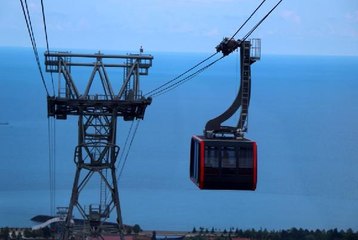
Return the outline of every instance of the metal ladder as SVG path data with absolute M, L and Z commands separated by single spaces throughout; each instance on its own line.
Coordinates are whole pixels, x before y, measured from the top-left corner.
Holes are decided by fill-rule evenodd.
M 248 41 L 244 41 L 246 42 L 243 42 L 241 47 L 241 51 L 244 51 L 244 58 L 243 58 L 241 67 L 244 69 L 242 69 L 241 84 L 241 111 L 239 125 L 239 130 L 243 132 L 247 131 L 247 123 L 248 111 L 250 96 L 250 89 L 251 71 L 250 67 L 251 63 L 250 54 L 250 42 Z

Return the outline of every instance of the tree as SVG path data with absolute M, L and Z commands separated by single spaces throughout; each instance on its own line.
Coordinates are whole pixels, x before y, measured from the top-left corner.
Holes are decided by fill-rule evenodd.
M 136 235 L 137 234 L 142 231 L 141 227 L 137 224 L 136 223 L 133 227 L 133 231 Z
M 51 231 L 49 227 L 44 227 L 46 228 L 42 228 L 42 234 L 44 238 L 50 238 L 51 236 Z
M 304 239 L 305 240 L 316 240 L 315 236 L 313 234 L 309 234 L 305 236 Z
M 32 233 L 29 229 L 25 229 L 23 234 L 25 238 L 29 238 L 33 237 L 32 234 Z
M 348 229 L 347 230 L 345 236 L 346 239 L 348 240 L 352 240 L 356 239 L 354 235 L 355 235 L 352 229 L 350 228 Z M 358 237 L 358 234 L 355 236 Z
M 22 240 L 23 239 L 22 234 L 21 232 L 18 232 L 16 240 L 17 239 L 18 240 Z
M 9 232 L 10 232 L 8 227 L 4 227 L 6 228 L 2 228 L 0 232 L 0 239 L 7 240 L 9 239 Z
M 16 232 L 13 230 L 11 233 L 10 237 L 12 238 L 10 239 L 16 239 Z
M 127 227 L 126 229 L 126 233 L 129 234 L 133 233 L 132 232 L 132 227 Z
M 152 236 L 151 240 L 156 240 L 156 231 L 153 231 L 152 234 Z

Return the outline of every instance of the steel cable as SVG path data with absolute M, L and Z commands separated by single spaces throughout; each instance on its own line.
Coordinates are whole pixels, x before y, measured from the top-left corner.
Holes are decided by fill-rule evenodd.
M 225 57 L 223 56 L 218 59 L 203 67 L 195 72 L 184 78 L 158 91 L 151 95 L 153 97 L 157 97 L 166 93 L 173 90 L 186 82 L 192 79 L 205 70 L 223 58 Z
M 224 56 L 214 61 L 193 73 L 188 76 L 181 79 L 180 78 L 187 74 L 196 68 L 216 55 L 218 51 L 200 62 L 181 74 L 169 81 L 152 90 L 144 95 L 145 96 L 157 97 L 166 93 L 176 88 L 186 82 L 190 80 L 223 58 Z M 234 38 L 248 22 L 256 13 L 262 6 L 265 2 L 267 0 L 263 0 L 245 21 L 232 36 L 230 40 L 234 39 Z M 259 24 L 249 31 L 249 35 L 246 34 L 244 40 L 246 40 L 248 36 L 250 36 L 253 31 L 261 24 L 274 9 L 272 9 L 259 23 Z
M 50 210 L 52 215 L 56 214 L 55 213 L 56 203 L 56 123 L 54 119 L 47 118 L 49 122 L 50 120 L 50 127 L 48 130 L 49 142 L 49 146 L 50 178 Z M 41 0 L 41 4 L 42 16 L 44 30 L 45 36 L 47 53 L 48 52 L 50 51 L 49 47 L 49 43 L 47 29 L 46 19 L 45 14 L 45 10 L 43 0 Z M 55 95 L 55 90 L 54 83 L 53 74 L 51 71 L 51 79 L 53 95 Z
M 46 44 L 47 52 L 50 52 L 49 48 L 49 44 L 47 31 L 47 27 L 45 13 L 44 7 L 43 0 L 41 0 L 42 17 L 43 21 L 44 30 L 45 34 Z M 52 85 L 53 95 L 55 95 L 55 90 L 54 83 L 53 74 L 52 72 L 50 73 L 51 77 L 51 81 Z
M 49 96 L 49 92 L 46 84 L 43 72 L 41 66 L 35 38 L 33 31 L 30 15 L 28 7 L 27 2 L 26 0 L 24 2 L 21 0 L 20 1 L 25 20 L 28 32 L 32 45 L 32 46 L 37 64 L 41 77 L 42 82 L 46 92 L 47 96 Z
M 121 163 L 123 158 L 125 155 L 125 154 L 129 140 L 129 139 L 131 135 L 134 123 L 134 121 L 132 121 L 132 122 L 127 135 L 123 148 L 121 152 L 121 156 L 120 154 L 119 160 L 117 164 L 117 167 L 115 168 L 119 168 L 119 164 Z
M 264 16 L 247 34 L 246 34 L 241 41 L 245 41 L 257 28 L 257 27 L 261 25 L 264 20 L 276 9 L 283 0 L 281 0 Z
M 230 39 L 231 40 L 235 38 L 235 37 L 239 32 L 246 24 L 252 17 L 261 7 L 266 0 L 263 0 L 261 3 L 246 20 L 233 35 Z
M 55 157 L 56 153 L 55 149 L 56 141 L 56 129 L 55 120 L 48 118 L 48 137 L 49 159 L 49 177 L 50 187 L 50 214 L 53 215 L 55 214 L 56 198 L 56 173 L 55 175 L 56 167 L 56 161 Z M 49 96 L 49 92 L 46 83 L 43 72 L 41 67 L 39 55 L 37 46 L 35 36 L 33 29 L 32 24 L 29 8 L 26 0 L 20 0 L 21 5 L 26 24 L 28 32 L 31 42 L 36 61 L 41 78 L 42 83 L 45 89 L 47 96 Z M 46 40 L 47 51 L 49 51 L 49 47 L 47 31 L 44 8 L 43 0 L 41 0 L 42 14 L 44 28 Z M 53 77 L 51 73 L 53 95 L 55 94 Z
M 144 95 L 145 96 L 151 95 L 150 96 L 156 95 L 157 92 L 161 92 L 162 91 L 161 89 L 165 87 L 169 84 L 175 81 L 191 71 L 199 66 L 210 59 L 215 56 L 218 52 L 216 52 L 200 62 L 195 65 L 176 77 L 169 81 L 152 90 Z M 166 87 L 165 89 L 167 89 Z
M 140 121 L 141 120 L 137 120 L 137 123 L 134 129 L 134 131 L 132 135 L 131 140 L 130 140 L 128 148 L 126 153 L 120 170 L 117 178 L 118 179 L 120 178 L 122 174 L 128 158 L 130 150 L 134 141 L 135 136 L 139 127 Z

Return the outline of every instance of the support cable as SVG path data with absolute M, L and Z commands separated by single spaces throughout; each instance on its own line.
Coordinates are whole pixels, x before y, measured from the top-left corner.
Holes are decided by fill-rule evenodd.
M 130 135 L 131 135 L 134 123 L 134 121 L 132 121 L 131 125 L 129 130 L 124 144 L 123 149 L 120 156 L 118 163 L 117 168 L 119 168 L 119 164 L 122 162 L 123 158 L 125 155 L 126 149 L 127 151 L 127 146 L 129 141 Z
M 258 10 L 259 10 L 266 0 L 263 0 L 259 5 L 246 20 L 238 29 L 233 35 L 230 39 L 231 40 L 235 38 L 235 37 L 239 32 L 246 24 Z
M 145 96 L 151 95 L 150 96 L 156 95 L 157 92 L 161 92 L 162 91 L 161 89 L 165 87 L 169 84 L 177 80 L 183 76 L 199 66 L 210 59 L 215 56 L 218 52 L 216 52 L 200 62 L 195 65 L 176 77 L 169 81 L 152 90 L 144 95 Z M 167 89 L 166 87 L 165 89 Z
M 55 154 L 55 144 L 56 146 L 55 139 L 55 133 L 56 135 L 55 126 L 55 120 L 53 119 L 48 118 L 48 133 L 49 153 L 49 169 L 50 189 L 50 211 L 51 215 L 55 215 L 55 210 L 56 202 L 55 204 L 56 194 L 56 178 L 55 171 L 56 167 Z
M 50 128 L 48 129 L 49 141 L 49 146 L 50 178 L 50 211 L 53 216 L 55 214 L 56 202 L 56 123 L 54 119 L 47 118 L 50 123 Z M 46 45 L 47 52 L 50 52 L 49 45 L 46 20 L 45 14 L 45 10 L 43 0 L 41 0 L 41 4 L 42 16 L 44 31 L 45 35 Z M 55 93 L 54 80 L 52 70 L 51 73 L 51 79 L 53 95 L 54 97 Z
M 119 172 L 117 180 L 118 179 L 121 177 L 121 176 L 123 172 L 126 162 L 128 158 L 129 154 L 131 148 L 136 134 L 140 124 L 140 120 L 137 120 L 136 127 L 135 125 L 134 131 L 129 144 L 127 151 L 122 164 L 121 168 Z
M 53 215 L 55 214 L 56 202 L 56 123 L 54 119 L 52 119 L 48 118 L 51 124 L 51 128 L 48 130 L 49 140 L 49 150 L 50 172 L 50 206 L 51 214 Z M 46 43 L 46 46 L 47 52 L 50 52 L 46 21 L 45 12 L 43 0 L 41 0 L 42 17 Z M 55 91 L 53 74 L 51 71 L 51 79 L 53 95 L 55 95 Z
M 182 79 L 176 82 L 175 82 L 168 86 L 156 92 L 152 95 L 150 96 L 154 97 L 157 97 L 164 94 L 169 92 L 173 90 L 186 82 L 192 79 L 201 73 L 205 70 L 213 65 L 226 56 L 223 56 L 214 61 L 201 68 L 193 73 Z
M 121 163 L 122 163 L 122 167 L 123 169 L 123 165 L 122 161 L 124 156 L 126 156 L 127 146 L 129 142 L 129 139 L 131 135 L 134 124 L 134 121 L 132 121 L 131 125 L 128 132 L 124 145 L 122 149 L 121 154 L 117 162 L 116 170 L 117 169 L 119 169 Z M 120 175 L 118 175 L 117 180 L 118 181 L 120 177 Z M 108 197 L 106 193 L 106 198 Z
M 27 1 L 20 0 L 20 1 L 22 8 L 22 9 L 26 23 L 27 28 L 32 45 L 32 46 L 37 64 L 41 77 L 42 82 L 46 92 L 47 96 L 49 96 L 49 92 L 45 81 L 43 72 L 41 66 L 38 52 L 35 37 L 33 31 L 30 15 L 27 3 Z
M 147 96 L 156 97 L 164 94 L 176 88 L 186 82 L 190 80 L 223 58 L 224 56 L 214 61 L 194 72 L 194 73 L 187 76 L 182 79 L 179 78 L 181 78 L 185 75 L 192 71 L 196 68 L 216 55 L 219 51 L 217 51 L 217 52 L 208 57 L 197 64 L 183 73 L 174 78 L 151 91 L 144 95 Z M 233 39 L 256 13 L 262 6 L 265 2 L 267 0 L 263 0 L 245 21 L 232 36 L 229 41 Z M 242 41 L 246 40 L 252 33 L 270 14 L 279 4 L 282 0 L 262 19 L 258 24 L 254 25 L 256 26 L 247 33 Z
M 51 133 L 50 119 L 48 118 L 48 135 L 49 151 L 49 174 L 50 190 L 50 213 L 52 216 L 52 180 L 51 182 L 52 176 L 52 164 L 51 157 L 52 159 L 51 152 L 51 140 L 50 131 Z
M 247 34 L 246 34 L 241 41 L 244 41 L 256 30 L 269 15 L 278 7 L 283 0 L 281 0 L 264 16 Z
M 41 0 L 42 16 L 43 20 L 44 30 L 45 34 L 46 42 L 47 51 L 49 51 L 48 35 L 47 34 L 46 17 L 45 19 L 44 7 L 43 0 Z
M 56 178 L 55 174 L 56 164 L 55 156 L 56 154 L 55 149 L 56 141 L 55 143 L 56 129 L 55 120 L 48 118 L 48 136 L 49 158 L 49 171 L 50 193 L 50 211 L 51 215 L 55 215 L 55 208 L 56 202 L 55 204 L 56 194 Z M 33 29 L 32 24 L 29 8 L 26 0 L 20 0 L 21 5 L 26 24 L 28 32 L 31 42 L 36 61 L 41 78 L 42 83 L 45 89 L 47 96 L 49 96 L 49 92 L 46 84 L 43 72 L 41 67 L 39 55 L 37 46 L 35 36 Z M 44 28 L 46 41 L 46 45 L 47 51 L 49 51 L 49 47 L 47 31 L 46 21 L 43 0 L 41 0 L 42 14 Z M 52 86 L 53 94 L 55 94 L 53 76 L 51 72 Z
M 47 31 L 47 27 L 45 13 L 43 0 L 41 0 L 42 17 L 43 21 L 44 31 L 45 32 L 46 46 L 47 52 L 51 52 L 49 50 L 49 44 Z M 53 95 L 55 95 L 55 89 L 54 84 L 53 73 L 51 70 L 51 81 L 52 85 Z

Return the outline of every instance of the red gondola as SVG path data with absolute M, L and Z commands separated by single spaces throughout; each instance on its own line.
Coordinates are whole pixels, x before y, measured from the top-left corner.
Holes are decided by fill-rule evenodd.
M 256 142 L 246 139 L 210 139 L 203 136 L 193 136 L 191 140 L 190 163 L 190 178 L 200 189 L 235 190 L 255 190 L 257 181 L 257 149 Z
M 239 91 L 232 105 L 223 113 L 217 117 L 208 121 L 205 127 L 204 136 L 193 136 L 191 140 L 190 161 L 190 179 L 201 189 L 232 190 L 255 190 L 257 183 L 257 146 L 255 141 L 244 138 L 244 134 L 247 130 L 248 110 L 251 92 L 251 64 L 260 59 L 258 54 L 260 49 L 256 49 L 260 45 L 260 41 L 257 39 L 249 41 L 238 41 L 226 38 L 217 46 L 217 50 L 222 52 L 224 56 L 235 50 L 236 48 L 240 48 L 240 59 L 241 83 Z M 241 109 L 238 123 L 235 127 L 221 126 L 224 122 L 234 115 L 239 108 Z M 252 54 L 252 46 L 256 46 L 254 54 Z

